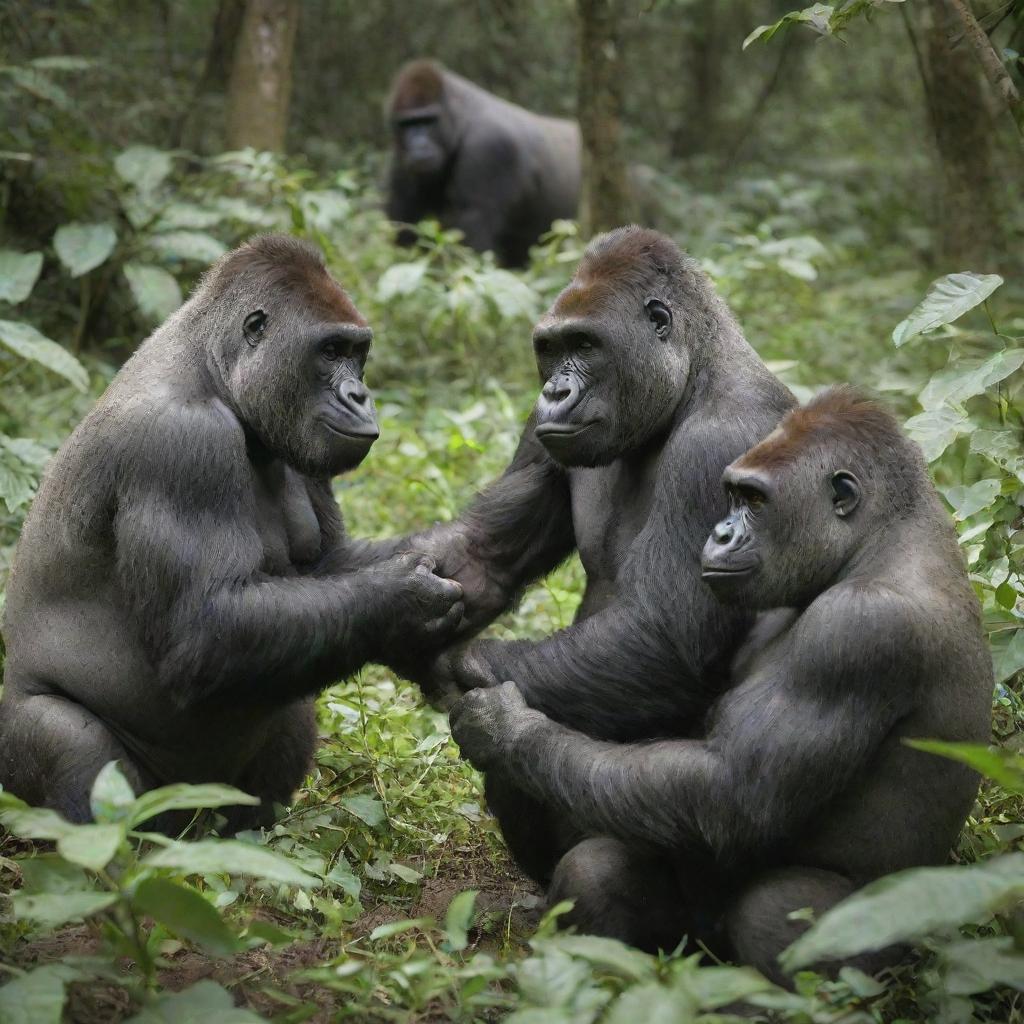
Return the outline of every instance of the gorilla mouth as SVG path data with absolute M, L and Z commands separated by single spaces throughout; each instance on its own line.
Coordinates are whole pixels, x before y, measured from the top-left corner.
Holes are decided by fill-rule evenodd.
M 359 428 L 343 428 L 325 419 L 321 421 L 330 432 L 344 439 L 371 443 L 379 438 L 379 430 L 375 425 L 367 424 Z
M 755 562 L 749 565 L 732 568 L 716 567 L 714 566 L 702 567 L 701 578 L 706 581 L 728 578 L 729 579 L 736 579 L 746 577 L 754 574 L 759 567 Z
M 598 421 L 592 420 L 584 423 L 562 422 L 554 421 L 538 424 L 535 429 L 536 436 L 542 440 L 549 438 L 566 439 L 575 438 L 593 426 Z

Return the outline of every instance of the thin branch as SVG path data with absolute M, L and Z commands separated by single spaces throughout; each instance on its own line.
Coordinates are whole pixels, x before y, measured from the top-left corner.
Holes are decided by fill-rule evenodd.
M 964 27 L 965 35 L 982 67 L 983 71 L 993 87 L 1006 104 L 1020 132 L 1024 136 L 1024 109 L 1019 92 L 987 35 L 975 17 L 966 0 L 947 0 Z

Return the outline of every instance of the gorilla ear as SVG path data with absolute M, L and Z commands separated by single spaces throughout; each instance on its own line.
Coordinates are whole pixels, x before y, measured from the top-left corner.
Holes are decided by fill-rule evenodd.
M 672 313 L 666 304 L 657 298 L 649 298 L 645 303 L 645 308 L 649 319 L 655 327 L 655 332 L 659 338 L 664 340 L 670 332 L 672 324 Z
M 833 508 L 837 516 L 844 518 L 850 515 L 859 503 L 861 495 L 861 486 L 855 475 L 848 471 L 838 471 L 832 475 L 831 480 Z

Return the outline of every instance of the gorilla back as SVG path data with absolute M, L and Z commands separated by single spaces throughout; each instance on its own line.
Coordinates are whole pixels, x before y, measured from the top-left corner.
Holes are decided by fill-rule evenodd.
M 329 478 L 360 463 L 378 434 L 373 402 L 361 379 L 372 333 L 310 244 L 271 235 L 254 240 L 216 263 L 190 300 L 140 347 L 49 465 L 17 549 L 5 613 L 6 679 L 0 710 L 0 783 L 30 803 L 52 806 L 74 820 L 87 820 L 90 783 L 104 763 L 117 757 L 137 791 L 177 780 L 232 782 L 270 802 L 287 800 L 306 770 L 315 734 L 308 696 L 376 656 L 405 631 L 443 632 L 460 618 L 459 587 L 430 574 L 430 563 L 409 556 L 379 563 L 369 548 L 347 540 Z
M 433 62 L 422 60 L 409 63 L 398 74 L 388 106 L 394 142 L 387 208 L 390 219 L 407 224 L 435 216 L 445 227 L 461 229 L 467 244 L 478 251 L 492 250 L 504 264 L 524 265 L 530 248 L 557 218 L 575 217 L 581 181 L 579 128 L 574 121 L 542 116 L 503 100 Z M 402 233 L 399 240 L 410 240 L 409 233 Z

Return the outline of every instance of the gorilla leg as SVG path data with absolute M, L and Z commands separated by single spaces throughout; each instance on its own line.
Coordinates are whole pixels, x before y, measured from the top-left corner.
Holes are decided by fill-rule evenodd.
M 546 886 L 561 857 L 581 838 L 580 834 L 570 830 L 562 816 L 556 814 L 547 806 L 526 793 L 507 776 L 497 770 L 489 770 L 485 777 L 485 795 L 488 807 L 499 823 L 505 841 L 515 861 L 522 871 L 539 884 Z
M 256 826 L 269 826 L 274 820 L 274 803 L 288 804 L 310 768 L 316 741 L 315 709 L 312 701 L 302 701 L 285 707 L 275 715 L 269 727 L 265 745 L 258 756 L 247 765 L 238 782 L 238 788 L 261 799 L 261 805 L 252 807 L 241 806 L 222 810 L 228 819 L 225 834 Z
M 106 763 L 115 759 L 137 794 L 156 785 L 132 759 L 123 745 L 101 720 L 79 704 L 51 693 L 5 699 L 3 706 L 3 722 L 0 728 L 0 781 L 5 789 L 34 806 L 43 806 L 55 810 L 74 823 L 91 821 L 89 794 L 97 774 Z
M 675 866 L 666 858 L 640 853 L 611 837 L 591 837 L 577 844 L 558 862 L 548 894 L 549 906 L 563 900 L 574 900 L 574 909 L 559 920 L 562 926 L 575 926 L 583 933 L 615 938 L 649 952 L 674 949 L 684 937 L 694 935 L 696 918 L 680 887 Z
M 737 961 L 753 966 L 774 982 L 788 986 L 792 983 L 780 969 L 777 956 L 810 927 L 807 921 L 789 919 L 790 912 L 811 906 L 816 918 L 853 892 L 856 887 L 847 877 L 821 869 L 790 867 L 772 871 L 758 877 L 740 893 L 726 914 L 726 926 L 733 955 Z M 906 952 L 904 947 L 895 946 L 844 961 L 869 974 L 874 974 L 883 968 L 898 962 Z M 827 964 L 814 966 L 823 973 L 834 973 Z

